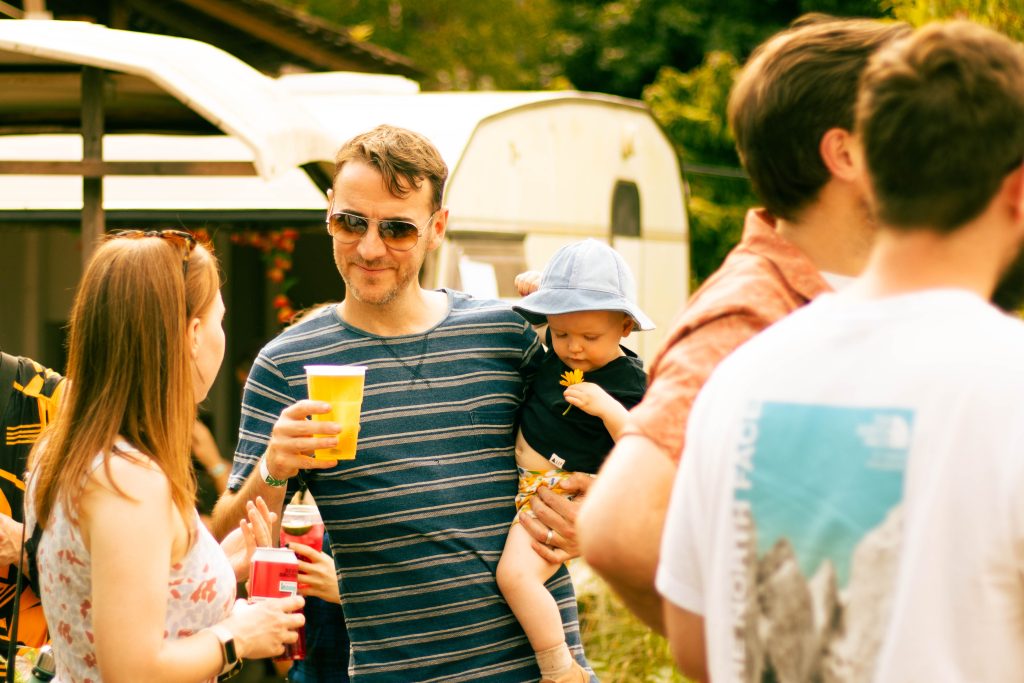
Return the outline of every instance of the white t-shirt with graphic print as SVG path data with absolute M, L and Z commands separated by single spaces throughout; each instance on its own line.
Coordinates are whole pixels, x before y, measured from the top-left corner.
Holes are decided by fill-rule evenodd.
M 666 523 L 656 586 L 671 603 L 704 616 L 710 674 L 714 681 L 760 681 L 773 670 L 777 680 L 879 681 L 1024 681 L 1024 325 L 963 290 L 936 290 L 877 300 L 862 300 L 846 294 L 826 295 L 754 338 L 722 363 L 696 401 Z

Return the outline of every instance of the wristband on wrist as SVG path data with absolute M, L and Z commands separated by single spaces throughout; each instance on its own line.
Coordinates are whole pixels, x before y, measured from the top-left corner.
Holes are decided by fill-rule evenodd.
M 272 476 L 270 472 L 266 460 L 265 456 L 260 459 L 259 468 L 259 474 L 264 483 L 271 487 L 278 488 L 283 487 L 287 485 L 287 479 L 278 479 Z
M 222 475 L 227 471 L 228 467 L 226 463 L 222 460 L 219 460 L 214 466 L 206 468 L 208 474 L 213 477 L 218 477 Z

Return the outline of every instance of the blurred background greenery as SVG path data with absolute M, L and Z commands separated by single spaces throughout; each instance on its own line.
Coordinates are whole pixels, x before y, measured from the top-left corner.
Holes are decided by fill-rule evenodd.
M 425 73 L 424 90 L 554 89 L 571 88 L 644 100 L 677 148 L 688 187 L 693 288 L 714 271 L 739 237 L 746 208 L 757 203 L 737 159 L 725 117 L 728 94 L 738 68 L 759 42 L 807 12 L 908 21 L 915 25 L 942 18 L 969 18 L 999 29 L 1017 40 L 1024 40 L 1024 0 L 476 0 L 467 3 L 448 0 L 286 0 L 300 10 L 348 29 L 355 38 L 371 41 L 412 58 Z M 685 680 L 673 669 L 666 642 L 638 622 L 606 587 L 582 566 L 573 572 L 577 579 L 584 644 L 596 672 L 605 683 L 673 683 Z
M 1019 40 L 1024 39 L 1024 0 L 476 0 L 467 3 L 448 0 L 286 0 L 298 9 L 345 28 L 356 38 L 371 41 L 412 58 L 425 71 L 424 89 L 449 90 L 572 88 L 645 100 L 677 148 L 689 187 L 692 286 L 696 286 L 714 270 L 739 238 L 744 210 L 756 202 L 740 168 L 725 120 L 725 106 L 735 72 L 758 43 L 807 12 L 906 20 L 916 25 L 938 18 L 968 17 L 996 27 Z
M 581 637 L 589 661 L 599 679 L 604 683 L 685 683 L 686 679 L 675 669 L 666 640 L 653 632 L 628 611 L 607 586 L 582 561 L 578 560 L 570 564 L 579 607 Z

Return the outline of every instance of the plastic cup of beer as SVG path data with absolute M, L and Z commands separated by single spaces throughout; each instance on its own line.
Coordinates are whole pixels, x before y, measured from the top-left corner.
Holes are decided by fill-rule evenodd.
M 331 412 L 311 416 L 314 421 L 337 422 L 341 427 L 341 432 L 338 436 L 337 447 L 315 450 L 314 458 L 329 460 L 351 460 L 355 458 L 366 367 L 362 366 L 327 365 L 311 365 L 305 367 L 307 375 L 308 395 L 310 399 L 325 402 L 331 404 Z
M 317 551 L 322 551 L 322 546 L 324 531 L 324 525 L 316 505 L 289 504 L 283 511 L 281 524 L 280 539 L 282 547 L 292 542 L 299 543 L 310 547 Z

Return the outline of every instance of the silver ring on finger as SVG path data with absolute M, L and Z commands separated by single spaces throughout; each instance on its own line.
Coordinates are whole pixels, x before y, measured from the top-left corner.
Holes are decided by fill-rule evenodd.
M 554 533 L 553 529 L 549 529 L 546 536 L 545 541 L 545 545 L 550 545 Z

